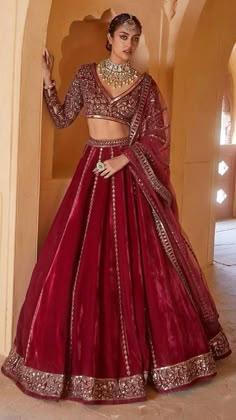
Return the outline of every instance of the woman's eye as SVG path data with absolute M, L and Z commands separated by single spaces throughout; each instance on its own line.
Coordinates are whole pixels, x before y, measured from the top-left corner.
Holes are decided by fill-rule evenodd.
M 120 39 L 122 39 L 126 40 L 127 38 L 128 37 L 124 35 L 120 37 L 122 38 Z

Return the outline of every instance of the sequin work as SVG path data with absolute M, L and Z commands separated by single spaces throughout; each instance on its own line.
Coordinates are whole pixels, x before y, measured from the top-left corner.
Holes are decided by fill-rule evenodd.
M 90 137 L 88 140 L 87 144 L 94 147 L 103 147 L 122 146 L 128 146 L 129 144 L 129 138 L 113 139 L 109 139 L 97 140 Z
M 218 359 L 223 357 L 224 356 L 229 354 L 230 352 L 230 347 L 227 339 L 222 329 L 216 336 L 209 341 L 210 346 L 215 359 L 217 360 Z
M 13 348 L 4 364 L 4 373 L 16 381 L 21 383 L 21 387 L 27 393 L 36 394 L 42 397 L 49 397 L 57 399 L 75 399 L 87 402 L 110 401 L 108 400 L 116 401 L 142 399 L 146 399 L 146 387 L 148 375 L 157 391 L 165 391 L 190 384 L 192 382 L 207 376 L 213 376 L 215 373 L 215 363 L 211 353 L 200 355 L 178 364 L 171 366 L 167 366 L 153 369 L 149 374 L 145 372 L 121 378 L 96 378 L 83 375 L 71 376 L 70 379 L 66 379 L 65 375 L 38 371 L 24 365 L 24 360 L 16 352 Z
M 95 63 L 82 65 L 77 72 L 68 91 L 63 104 L 59 101 L 55 87 L 50 90 L 44 90 L 44 96 L 48 106 L 51 115 L 57 127 L 62 128 L 69 126 L 75 119 L 83 107 L 86 118 L 99 118 L 108 119 L 128 125 L 130 125 L 133 116 L 140 100 L 142 85 L 142 81 L 150 77 L 146 74 L 141 75 L 123 94 L 112 98 L 105 89 L 98 77 Z

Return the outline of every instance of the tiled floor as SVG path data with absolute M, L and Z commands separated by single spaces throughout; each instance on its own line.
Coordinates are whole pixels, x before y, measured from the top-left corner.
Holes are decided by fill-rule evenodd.
M 148 387 L 148 398 L 147 402 L 123 405 L 95 406 L 85 406 L 79 403 L 65 401 L 57 403 L 34 399 L 25 395 L 9 380 L 0 373 L 0 420 L 76 420 L 80 419 L 87 420 L 103 419 L 134 420 L 138 419 L 147 420 L 236 420 L 236 254 L 236 250 L 231 247 L 229 260 L 227 251 L 229 246 L 225 229 L 230 230 L 229 243 L 236 240 L 236 230 L 232 236 L 232 229 L 236 228 L 235 220 L 233 224 L 225 223 L 217 226 L 216 249 L 220 243 L 220 248 L 216 250 L 215 259 L 220 259 L 221 264 L 217 263 L 206 271 L 207 280 L 212 293 L 217 303 L 221 321 L 231 343 L 233 354 L 228 358 L 218 362 L 218 374 L 212 381 L 196 385 L 187 390 L 163 395 L 158 394 L 152 389 Z
M 220 263 L 218 264 L 229 266 L 236 265 L 236 219 L 231 219 L 229 220 L 221 221 L 216 224 L 215 235 L 215 247 L 214 258 L 215 262 Z

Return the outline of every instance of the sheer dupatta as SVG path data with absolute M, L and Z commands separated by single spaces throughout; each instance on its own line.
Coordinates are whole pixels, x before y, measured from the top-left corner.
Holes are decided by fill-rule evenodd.
M 156 228 L 159 239 L 170 261 L 176 270 L 190 299 L 201 319 L 209 340 L 216 336 L 222 329 L 218 321 L 218 313 L 197 260 L 191 246 L 178 221 L 178 213 L 175 196 L 170 180 L 169 162 L 170 158 L 170 128 L 168 114 L 162 95 L 153 79 L 147 75 L 144 80 L 142 95 L 139 106 L 131 124 L 130 145 L 123 151 L 129 160 L 129 168 L 143 192 L 151 207 Z

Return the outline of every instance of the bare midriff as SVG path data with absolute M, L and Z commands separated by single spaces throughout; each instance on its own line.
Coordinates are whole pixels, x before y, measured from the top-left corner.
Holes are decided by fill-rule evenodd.
M 92 138 L 97 140 L 114 139 L 118 139 L 126 137 L 128 137 L 130 129 L 128 125 L 123 123 L 118 122 L 104 119 L 100 118 L 87 118 L 88 123 L 89 133 Z

